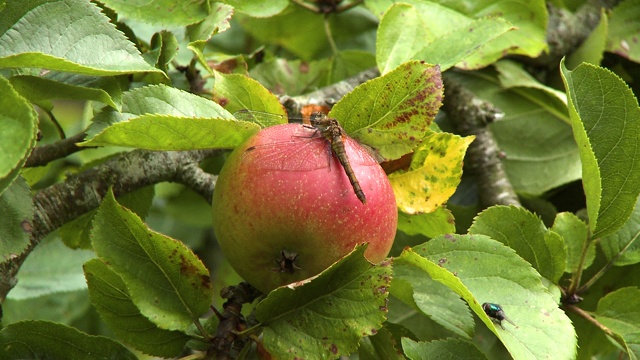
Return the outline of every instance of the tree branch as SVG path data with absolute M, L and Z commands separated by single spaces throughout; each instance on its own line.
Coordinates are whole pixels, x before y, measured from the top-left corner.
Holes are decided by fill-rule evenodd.
M 66 157 L 67 156 L 86 147 L 80 147 L 75 144 L 84 140 L 87 133 L 83 132 L 68 138 L 66 138 L 54 143 L 36 147 L 34 148 L 26 162 L 24 167 L 30 167 L 43 166 L 54 160 Z
M 4 299 L 16 282 L 15 276 L 25 259 L 40 241 L 51 232 L 66 223 L 98 207 L 109 188 L 112 188 L 116 197 L 142 188 L 146 186 L 166 181 L 181 183 L 203 196 L 210 204 L 216 177 L 205 172 L 198 167 L 198 163 L 207 157 L 217 154 L 218 150 L 185 151 L 177 152 L 155 152 L 143 150 L 137 150 L 120 154 L 100 165 L 83 172 L 70 176 L 63 182 L 57 183 L 36 193 L 32 200 L 35 211 L 29 245 L 23 253 L 15 256 L 0 265 L 0 299 Z
M 490 103 L 480 99 L 453 79 L 444 76 L 445 98 L 448 100 L 443 103 L 444 110 L 453 125 L 461 135 L 475 135 L 477 139 L 470 145 L 465 158 L 465 167 L 470 170 L 471 174 L 476 176 L 479 189 L 480 203 L 483 208 L 496 204 L 521 206 L 517 196 L 507 177 L 499 157 L 499 150 L 494 138 L 487 126 L 490 123 L 503 117 L 504 114 Z

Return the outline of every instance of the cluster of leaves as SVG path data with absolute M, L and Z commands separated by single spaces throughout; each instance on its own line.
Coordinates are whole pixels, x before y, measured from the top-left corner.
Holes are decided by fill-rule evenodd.
M 176 357 L 188 350 L 204 358 L 216 352 L 246 357 L 253 341 L 275 358 L 331 358 L 358 352 L 359 358 L 439 358 L 447 354 L 468 358 L 567 359 L 609 355 L 622 351 L 635 360 L 640 353 L 639 270 L 640 193 L 640 109 L 632 92 L 617 74 L 598 66 L 606 51 L 621 60 L 615 70 L 628 81 L 640 54 L 629 19 L 640 18 L 639 2 L 626 0 L 605 14 L 583 43 L 542 82 L 512 58 L 537 58 L 549 48 L 546 39 L 549 16 L 544 1 L 486 2 L 444 1 L 326 1 L 229 1 L 225 3 L 153 1 L 144 4 L 105 0 L 103 4 L 80 0 L 0 1 L 0 150 L 0 254 L 3 265 L 3 327 L 0 331 L 0 350 L 10 357 L 103 358 Z M 382 75 L 351 90 L 331 110 L 350 136 L 374 148 L 388 163 L 412 154 L 410 163 L 389 175 L 400 212 L 394 259 L 374 266 L 363 259 L 363 246 L 310 281 L 274 290 L 245 312 L 249 321 L 226 330 L 226 318 L 207 313 L 222 301 L 213 290 L 238 281 L 204 235 L 209 226 L 208 205 L 183 187 L 146 181 L 122 187 L 117 201 L 108 186 L 135 180 L 96 169 L 118 169 L 150 178 L 167 167 L 150 152 L 233 149 L 268 123 L 238 120 L 231 114 L 246 109 L 286 115 L 276 94 L 297 96 L 374 68 Z M 462 177 L 462 160 L 473 139 L 442 131 L 452 127 L 445 114 L 434 124 L 447 82 L 456 82 L 505 114 L 489 127 L 502 153 L 508 181 L 530 208 L 496 205 L 480 211 L 473 177 Z M 550 198 L 582 178 L 586 212 L 558 212 Z M 35 166 L 30 163 L 38 150 L 64 142 L 64 133 L 81 134 L 80 148 Z M 62 216 L 52 209 L 68 210 L 97 198 L 103 202 L 78 218 Z M 513 323 L 499 324 L 482 309 L 482 302 L 498 303 Z M 82 112 L 64 120 L 62 98 L 83 104 Z M 202 167 L 215 174 L 225 157 L 214 151 Z M 97 176 L 95 184 L 74 183 L 75 173 Z M 43 230 L 57 218 L 63 218 L 59 231 Z M 583 2 L 553 2 L 556 7 L 579 7 Z M 11 275 L 12 263 L 20 267 L 17 286 Z M 130 160 L 141 153 L 150 167 Z M 169 175 L 157 181 L 181 181 Z

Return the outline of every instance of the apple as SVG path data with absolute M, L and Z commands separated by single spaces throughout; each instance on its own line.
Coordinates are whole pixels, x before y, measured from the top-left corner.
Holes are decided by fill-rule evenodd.
M 364 256 L 371 262 L 378 263 L 386 258 L 394 240 L 397 224 L 397 209 L 394 194 L 385 172 L 370 153 L 352 138 L 344 137 L 345 150 L 357 179 L 366 197 L 365 204 L 358 199 L 341 164 L 331 151 L 329 141 L 320 136 L 315 129 L 299 124 L 284 124 L 263 129 L 234 150 L 225 163 L 218 177 L 214 193 L 212 207 L 214 231 L 222 252 L 239 275 L 258 290 L 266 293 L 280 286 L 303 280 L 316 275 L 353 250 L 357 244 L 369 243 Z

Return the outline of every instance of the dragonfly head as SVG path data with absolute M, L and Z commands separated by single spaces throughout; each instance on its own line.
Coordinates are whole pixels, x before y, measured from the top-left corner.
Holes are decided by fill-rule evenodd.
M 310 115 L 310 124 L 313 126 L 317 126 L 322 125 L 326 122 L 327 116 L 322 112 L 315 112 Z

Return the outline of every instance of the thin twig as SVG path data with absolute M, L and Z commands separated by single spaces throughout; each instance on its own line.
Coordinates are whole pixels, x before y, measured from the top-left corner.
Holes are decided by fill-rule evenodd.
M 86 149 L 88 147 L 80 147 L 76 145 L 84 139 L 87 134 L 83 132 L 51 144 L 35 147 L 26 162 L 24 167 L 30 167 L 43 166 L 52 161 L 63 158 L 82 149 Z

